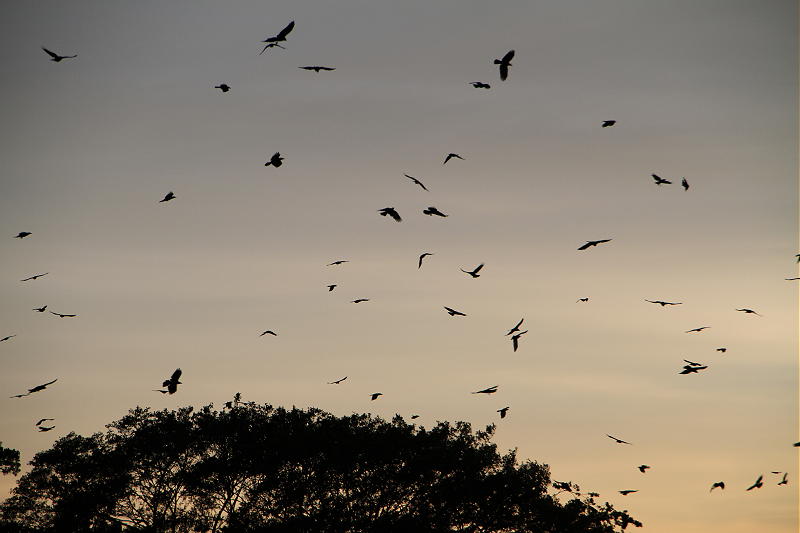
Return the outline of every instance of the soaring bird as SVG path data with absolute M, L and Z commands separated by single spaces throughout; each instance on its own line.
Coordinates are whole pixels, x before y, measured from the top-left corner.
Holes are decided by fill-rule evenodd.
M 76 55 L 66 56 L 62 56 L 43 47 L 41 47 L 43 51 L 44 51 L 51 57 L 51 61 L 55 62 L 59 62 L 65 59 L 68 59 L 77 57 L 77 53 Z
M 0 342 L 8 341 L 10 339 L 17 336 L 16 334 L 12 335 L 9 335 L 2 338 L 0 338 Z
M 661 306 L 662 307 L 669 305 L 671 306 L 676 305 L 680 305 L 683 303 L 681 302 L 675 302 L 657 301 L 653 301 L 646 299 L 644 300 L 647 301 L 647 302 L 657 304 Z
M 685 331 L 685 333 L 700 332 L 706 329 L 707 329 L 711 328 L 707 326 L 702 326 L 704 327 L 700 327 L 692 329 Z
M 337 286 L 336 284 L 330 284 L 332 285 L 327 285 L 328 289 L 329 292 L 333 291 Z
M 21 232 L 20 232 L 14 237 L 17 238 L 22 239 L 32 234 L 31 232 L 23 231 Z
M 511 50 L 505 54 L 502 59 L 494 59 L 493 64 L 499 65 L 500 77 L 502 81 L 506 80 L 508 76 L 508 70 L 511 65 L 511 61 L 515 54 L 515 50 Z
M 599 240 L 593 241 L 588 241 L 583 245 L 578 248 L 578 250 L 585 250 L 591 247 L 596 246 L 603 243 L 609 242 L 613 239 L 603 239 Z
M 654 180 L 656 185 L 668 184 L 672 184 L 672 182 L 668 180 L 662 178 L 655 174 L 651 174 L 651 175 Z
M 741 309 L 736 309 L 736 311 L 743 312 L 747 314 L 753 314 L 757 316 L 763 316 L 751 309 L 743 308 Z
M 394 207 L 386 207 L 388 208 L 383 208 L 379 210 L 380 216 L 389 216 L 397 222 L 401 222 L 402 218 L 401 217 Z
M 646 473 L 646 470 L 650 469 L 651 467 L 643 464 L 637 467 L 641 473 Z
M 379 397 L 383 395 L 383 393 L 379 392 L 375 393 L 373 393 L 369 396 L 371 396 L 371 401 L 373 401 L 377 399 Z
M 753 490 L 751 489 L 759 488 L 763 487 L 763 475 L 760 475 L 753 485 L 746 489 L 748 491 Z
M 230 91 L 230 86 L 224 83 L 221 84 L 214 87 L 219 89 L 224 93 Z
M 617 492 L 623 495 L 627 495 L 633 493 L 638 492 L 638 490 L 622 490 Z
M 449 153 L 446 157 L 443 163 L 443 165 L 447 163 L 450 159 L 455 158 L 461 159 L 462 160 L 466 160 L 458 154 L 454 153 Z
M 471 85 L 475 88 L 490 89 L 491 86 L 489 84 L 481 82 L 477 81 L 479 82 L 470 82 Z
M 422 182 L 416 178 L 406 174 L 404 174 L 404 176 L 410 179 L 414 183 L 420 186 L 423 190 L 428 191 L 428 190 Z
M 492 394 L 497 392 L 498 386 L 492 386 L 478 391 L 475 391 L 470 394 Z
M 528 332 L 528 330 L 527 330 L 519 332 L 511 337 L 513 349 L 514 352 L 516 352 L 518 348 L 519 339 L 520 337 Z
M 35 423 L 36 426 L 40 426 L 43 422 L 48 421 L 53 421 L 56 419 L 50 418 L 42 418 Z
M 328 382 L 328 384 L 332 384 L 336 385 L 340 384 L 348 378 L 348 376 L 346 376 L 344 377 L 339 379 L 331 382 Z
M 259 335 L 260 337 L 268 334 L 274 336 L 278 336 L 276 335 L 278 334 L 271 330 L 267 330 L 265 331 Z
M 46 432 L 51 430 L 55 428 L 55 426 L 39 426 L 38 429 L 38 431 L 42 432 Z
M 485 263 L 481 263 L 471 271 L 467 271 L 463 269 L 459 269 L 463 272 L 469 275 L 473 278 L 477 278 L 480 277 L 479 271 L 483 268 L 484 264 Z
M 261 41 L 263 43 L 267 43 L 266 45 L 259 55 L 263 54 L 266 49 L 272 46 L 279 46 L 277 43 L 286 41 L 286 37 L 293 29 L 295 25 L 295 21 L 292 21 L 275 36 L 271 37 Z
M 340 265 L 344 263 L 349 262 L 348 260 L 338 260 L 326 265 L 329 266 Z
M 183 384 L 179 380 L 182 374 L 182 370 L 178 367 L 173 373 L 169 379 L 163 381 L 162 386 L 167 388 L 167 391 L 170 395 L 176 393 L 178 384 Z
M 782 479 L 777 485 L 781 486 L 782 485 L 787 485 L 788 483 L 788 473 L 783 473 L 783 475 Z
M 423 210 L 423 213 L 430 216 L 437 215 L 435 216 L 446 217 L 449 215 L 443 213 L 433 206 L 431 206 Z
M 46 273 L 34 275 L 24 279 L 20 280 L 20 281 L 24 282 L 26 281 L 35 280 L 48 274 L 50 273 L 48 272 L 46 272 Z
M 631 443 L 625 441 L 615 437 L 607 434 L 607 437 L 615 441 L 616 443 L 621 444 L 627 444 L 631 445 Z
M 603 120 L 601 127 L 604 128 L 610 127 L 615 125 L 616 124 L 616 120 L 605 120 L 604 122 Z
M 682 178 L 681 184 L 685 191 L 689 191 L 688 190 L 690 186 L 688 182 L 685 178 Z
M 170 201 L 176 198 L 176 197 L 172 191 L 171 191 L 167 193 L 163 199 L 159 201 L 159 203 L 166 202 Z
M 75 317 L 78 315 L 76 314 L 64 314 L 50 311 L 50 313 L 55 315 L 59 317 L 60 318 L 71 317 Z
M 412 414 L 410 418 L 412 420 L 418 419 L 421 416 L 417 414 Z
M 467 315 L 463 313 L 453 309 L 446 306 L 443 306 L 446 310 L 450 316 L 467 316 Z
M 723 353 L 725 353 L 727 350 L 727 348 L 723 347 L 719 347 L 721 348 L 717 348 L 716 351 Z
M 421 268 L 423 261 L 423 259 L 427 256 L 435 255 L 433 253 L 425 252 L 419 256 L 418 265 L 418 269 Z
M 580 302 L 584 302 L 585 303 L 589 301 L 589 297 L 584 297 L 582 298 L 578 298 L 580 299 L 576 300 L 576 303 Z
M 33 310 L 42 313 L 46 310 L 47 306 L 48 305 L 44 305 L 44 306 L 37 308 L 31 309 Z
M 352 301 L 350 302 L 358 304 L 356 303 L 358 303 L 370 301 L 369 300 L 368 298 L 359 298 Z
M 725 489 L 725 483 L 722 481 L 718 482 L 714 482 L 711 487 L 709 492 L 713 491 L 715 488 L 719 488 L 723 490 Z
M 683 370 L 678 374 L 685 375 L 695 373 L 699 373 L 699 371 L 707 369 L 709 367 L 706 365 L 702 366 L 688 365 L 684 365 Z
M 314 72 L 318 73 L 321 71 L 332 71 L 336 69 L 332 67 L 318 66 L 304 66 L 302 67 L 298 67 L 298 68 L 311 71 L 316 71 Z
M 524 318 L 522 318 L 516 325 L 505 334 L 505 336 L 511 335 L 515 332 L 516 332 L 520 331 L 520 327 L 523 322 L 524 322 Z
M 508 406 L 505 407 L 500 409 L 495 412 L 498 412 L 500 414 L 500 418 L 503 419 L 507 416 L 507 412 L 509 411 L 510 407 Z
M 49 382 L 39 385 L 36 386 L 28 390 L 27 394 L 30 394 L 35 393 L 41 391 L 45 389 L 50 385 L 56 382 L 58 378 L 55 379 Z
M 276 152 L 265 165 L 265 166 L 269 166 L 271 165 L 275 167 L 280 167 L 283 163 L 283 157 L 281 157 L 280 152 Z

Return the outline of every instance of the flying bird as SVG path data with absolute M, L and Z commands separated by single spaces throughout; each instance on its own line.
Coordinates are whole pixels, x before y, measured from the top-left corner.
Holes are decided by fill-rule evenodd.
M 269 166 L 271 165 L 275 167 L 280 167 L 283 163 L 283 157 L 281 157 L 280 152 L 276 152 L 265 165 L 265 166 Z
M 379 210 L 380 216 L 389 216 L 397 222 L 401 222 L 402 218 L 396 210 L 395 208 L 391 207 L 386 207 L 388 208 L 383 208 Z
M 298 68 L 311 71 L 316 71 L 314 72 L 318 73 L 321 71 L 331 71 L 335 70 L 335 68 L 322 66 L 304 66 L 302 67 L 298 67 Z
M 172 191 L 171 191 L 167 193 L 163 199 L 159 201 L 159 203 L 166 202 L 170 201 L 176 198 L 176 197 Z
M 346 376 L 344 377 L 339 379 L 331 382 L 328 382 L 328 384 L 332 384 L 336 385 L 340 384 L 348 378 L 348 376 Z
M 219 89 L 224 93 L 230 91 L 230 86 L 224 83 L 221 84 L 214 87 Z
M 46 432 L 51 430 L 55 428 L 55 426 L 48 426 L 50 427 L 44 426 L 39 426 L 38 429 L 39 432 Z
M 484 264 L 485 263 L 481 263 L 471 271 L 467 271 L 463 269 L 459 269 L 463 272 L 469 275 L 473 278 L 477 278 L 480 277 L 479 271 L 483 268 Z
M 678 374 L 685 375 L 695 373 L 699 373 L 699 371 L 707 369 L 709 367 L 706 365 L 701 366 L 689 365 L 684 365 L 683 370 Z
M 353 299 L 352 303 L 358 303 L 370 301 L 369 300 L 368 298 L 359 298 L 354 300 Z
M 48 305 L 44 305 L 44 306 L 37 308 L 31 309 L 33 310 L 42 313 L 46 310 L 47 306 Z
M 713 491 L 715 488 L 719 488 L 723 490 L 725 489 L 725 483 L 722 481 L 718 482 L 713 483 L 711 487 L 709 492 Z
M 672 306 L 676 305 L 680 305 L 683 303 L 681 302 L 677 302 L 657 301 L 653 301 L 646 299 L 644 300 L 647 301 L 647 302 L 657 304 L 661 306 L 662 307 L 664 307 L 668 305 Z
M 443 163 L 443 165 L 447 163 L 450 159 L 455 158 L 461 159 L 462 160 L 466 160 L 458 154 L 454 153 L 449 153 L 446 157 Z
M 746 489 L 746 491 L 749 491 L 756 488 L 760 488 L 763 487 L 763 475 L 760 475 L 753 485 Z
M 646 473 L 646 469 L 647 470 L 651 468 L 649 465 L 644 465 L 644 464 L 637 467 L 641 473 Z
M 344 263 L 349 262 L 348 260 L 338 260 L 326 265 L 329 266 L 340 265 Z
M 687 190 L 691 187 L 690 186 L 688 182 L 685 178 L 682 178 L 681 184 L 685 191 L 689 191 Z
M 638 490 L 622 490 L 617 492 L 623 495 L 627 495 L 633 493 L 638 492 Z
M 705 326 L 704 327 L 700 327 L 692 329 L 685 331 L 685 333 L 700 332 L 706 329 L 708 329 L 711 327 Z
M 470 82 L 471 85 L 475 88 L 490 89 L 491 86 L 489 84 L 477 81 L 478 82 Z
M 743 308 L 741 309 L 736 309 L 736 311 L 743 312 L 747 314 L 753 314 L 757 316 L 763 316 L 751 309 Z
M 24 282 L 26 281 L 35 280 L 48 274 L 50 273 L 42 273 L 44 274 L 39 274 L 31 276 L 27 278 L 20 280 L 20 281 Z
M 71 317 L 75 317 L 78 315 L 76 314 L 64 314 L 50 311 L 50 313 L 59 317 L 60 318 Z
M 621 444 L 626 444 L 631 445 L 631 443 L 625 441 L 615 437 L 607 434 L 607 437 L 615 441 L 616 443 Z
M 588 241 L 583 245 L 578 248 L 578 250 L 585 250 L 591 247 L 596 246 L 603 243 L 609 242 L 613 239 L 604 239 L 600 240 L 592 241 Z
M 182 370 L 178 367 L 173 373 L 169 379 L 163 381 L 162 386 L 167 388 L 167 392 L 171 395 L 177 391 L 177 386 L 183 382 L 178 381 L 182 374 Z
M 506 406 L 506 407 L 500 409 L 495 412 L 498 412 L 500 414 L 500 418 L 503 419 L 507 416 L 507 412 L 509 411 L 510 407 Z
M 273 336 L 277 336 L 277 335 L 274 331 L 270 330 L 267 330 L 265 331 L 259 335 L 260 337 L 265 335 L 269 334 Z
M 716 351 L 723 353 L 725 353 L 727 350 L 727 348 L 721 347 L 722 348 L 717 348 Z
M 654 180 L 656 185 L 668 184 L 672 184 L 672 182 L 668 180 L 662 178 L 655 174 L 651 174 L 651 175 Z
M 502 59 L 495 59 L 493 63 L 499 65 L 500 77 L 502 81 L 506 80 L 508 76 L 508 70 L 511 65 L 511 61 L 515 54 L 515 50 L 511 50 L 505 54 Z
M 56 382 L 58 378 L 55 379 L 49 382 L 34 387 L 28 390 L 27 394 L 32 394 L 41 391 L 45 389 L 50 385 Z
M 431 206 L 426 209 L 423 210 L 423 213 L 430 216 L 437 215 L 435 216 L 446 217 L 449 215 L 443 213 L 436 208 L 436 207 Z
M 695 362 L 684 359 L 683 361 L 687 363 L 689 364 L 687 365 L 698 367 L 704 365 L 701 363 Z
M 528 332 L 528 330 L 527 330 L 519 332 L 511 337 L 513 347 L 513 351 L 516 352 L 518 348 L 519 339 L 520 337 Z
M 782 479 L 777 485 L 779 486 L 788 484 L 788 473 L 783 473 L 783 475 Z
M 418 269 L 421 268 L 423 261 L 423 259 L 427 256 L 435 255 L 433 253 L 425 252 L 419 256 L 418 265 Z
M 505 336 L 511 335 L 515 332 L 518 332 L 521 325 L 524 321 L 523 317 L 516 325 L 505 334 Z
M 406 174 L 404 174 L 404 176 L 410 179 L 414 183 L 420 186 L 423 190 L 428 191 L 428 190 L 422 182 L 416 178 Z
M 20 232 L 14 237 L 17 238 L 22 239 L 32 234 L 31 232 L 23 231 L 21 232 Z
M 285 42 L 287 36 L 293 29 L 295 25 L 295 21 L 292 21 L 275 36 L 271 37 L 261 41 L 263 43 L 267 43 L 266 45 L 259 55 L 263 54 L 266 49 L 272 46 L 281 46 L 277 44 L 280 42 Z
M 16 334 L 12 335 L 9 335 L 4 337 L 0 339 L 0 342 L 8 341 L 10 339 L 17 336 Z
M 337 286 L 336 284 L 330 284 L 332 285 L 327 285 L 328 289 L 329 292 L 333 291 Z
M 43 51 L 44 51 L 51 57 L 51 61 L 55 62 L 59 62 L 65 59 L 68 59 L 77 57 L 77 53 L 76 55 L 66 56 L 62 56 L 43 47 L 41 47 Z
M 412 414 L 410 418 L 412 420 L 414 420 L 420 417 L 420 415 L 416 414 Z
M 610 127 L 615 125 L 616 124 L 616 120 L 605 120 L 604 122 L 603 120 L 601 127 L 604 128 Z
M 576 303 L 580 302 L 584 302 L 584 303 L 589 301 L 589 297 L 586 297 L 582 298 L 578 298 L 580 299 L 576 300 Z
M 784 279 L 790 281 L 795 280 L 800 280 L 800 277 L 794 277 L 792 278 L 786 278 Z
M 373 393 L 369 396 L 371 396 L 371 401 L 373 401 L 377 399 L 378 397 L 383 395 L 383 393 L 377 392 L 378 393 Z
M 461 312 L 455 310 L 446 306 L 443 306 L 446 310 L 450 316 L 457 316 L 455 315 L 462 316 L 467 316 L 467 315 Z
M 485 389 L 473 392 L 470 394 L 492 394 L 497 392 L 498 386 L 492 386 Z
M 48 421 L 53 421 L 56 419 L 50 418 L 42 418 L 35 423 L 36 426 L 40 426 L 43 422 Z

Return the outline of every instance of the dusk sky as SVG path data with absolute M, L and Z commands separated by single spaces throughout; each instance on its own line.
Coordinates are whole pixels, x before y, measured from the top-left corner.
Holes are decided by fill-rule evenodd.
M 420 415 L 416 422 L 429 428 L 439 420 L 466 420 L 478 429 L 495 422 L 498 448 L 550 465 L 553 480 L 572 481 L 641 520 L 649 533 L 795 533 L 798 529 L 798 288 L 798 210 L 798 4 L 788 0 L 336 1 L 74 1 L 6 2 L 2 8 L 0 106 L 0 336 L 17 335 L 0 344 L 0 442 L 21 451 L 23 463 L 67 433 L 96 433 L 137 405 L 157 409 L 222 404 L 240 391 L 244 400 L 288 407 L 317 407 L 335 414 Z M 260 54 L 262 42 L 295 20 L 285 45 Z M 179 366 L 183 383 L 174 396 L 152 392 Z M 507 81 L 501 81 L 493 60 L 516 50 Z M 524 316 L 518 352 L 504 334 Z M 679 375 L 685 359 L 709 366 L 697 374 Z M 46 390 L 21 398 L 8 397 L 57 378 Z M 33 422 L 54 417 L 55 430 L 40 434 Z M 0 499 L 7 496 L 16 479 L 0 477 Z M 404 219 L 400 224 L 377 212 L 393 206 Z M 276 151 L 286 159 L 280 168 L 263 166 Z M 52 62 L 41 46 L 74 59 Z M 582 243 L 602 238 L 612 241 L 578 252 Z M 309 64 L 336 67 L 319 73 L 298 69 Z M 450 216 L 442 218 L 421 213 L 431 205 Z M 477 280 L 461 272 L 486 263 Z M 789 484 L 781 487 L 773 471 L 788 472 Z M 492 396 L 469 393 L 498 384 Z M 745 491 L 763 473 L 764 488 Z M 42 306 L 72 318 L 31 311 Z M 450 318 L 443 305 L 469 315 Z M 663 308 L 644 299 L 682 303 Z M 658 187 L 651 173 L 674 182 Z M 451 151 L 464 157 L 441 164 Z M 607 433 L 634 444 L 616 445 Z M 422 180 L 427 193 L 403 174 Z M 416 268 L 420 253 L 434 253 Z M 503 421 L 495 410 L 511 407 Z M 708 491 L 719 480 L 727 489 Z

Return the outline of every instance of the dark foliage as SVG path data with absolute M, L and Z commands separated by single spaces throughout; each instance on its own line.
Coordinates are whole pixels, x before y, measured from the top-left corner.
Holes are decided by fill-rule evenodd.
M 153 411 L 137 407 L 103 433 L 85 437 L 71 433 L 34 457 L 31 471 L 21 477 L 11 496 L 0 505 L 0 531 L 73 532 L 346 532 L 417 533 L 462 532 L 612 533 L 640 523 L 623 511 L 595 503 L 593 494 L 583 498 L 573 483 L 550 483 L 548 466 L 518 461 L 513 451 L 501 456 L 490 441 L 494 426 L 474 433 L 468 423 L 440 423 L 430 429 L 410 425 L 397 415 L 391 422 L 360 413 L 341 418 L 316 409 L 290 410 L 237 402 L 230 408 L 218 412 L 211 408 Z

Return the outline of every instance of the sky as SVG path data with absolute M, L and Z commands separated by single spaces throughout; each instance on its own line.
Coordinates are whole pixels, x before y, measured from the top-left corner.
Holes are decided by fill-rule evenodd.
M 222 404 L 240 391 L 244 400 L 283 406 L 318 407 L 335 414 L 418 415 L 427 428 L 441 420 L 465 420 L 480 428 L 495 422 L 498 447 L 550 465 L 553 479 L 574 482 L 641 520 L 651 533 L 790 533 L 798 529 L 798 284 L 784 279 L 798 276 L 797 2 L 744 0 L 374 1 L 112 1 L 8 2 L 3 9 L 0 58 L 5 81 L 0 89 L 0 336 L 17 335 L 0 344 L 0 440 L 28 460 L 71 431 L 91 435 L 139 404 L 157 409 Z M 261 42 L 295 20 L 284 49 L 261 50 Z M 176 395 L 152 392 L 179 366 L 184 372 Z M 506 82 L 491 61 L 516 50 Z M 504 334 L 524 316 L 518 352 Z M 709 365 L 697 375 L 678 375 L 686 359 Z M 22 398 L 9 397 L 57 377 L 47 390 Z M 39 434 L 33 422 L 55 417 L 55 430 Z M 51 63 L 41 47 L 78 58 Z M 383 207 L 396 207 L 402 223 L 377 214 Z M 263 166 L 276 151 L 286 159 L 280 168 Z M 578 246 L 599 238 L 614 240 L 581 252 Z M 431 205 L 450 216 L 428 218 L 421 211 Z M 313 73 L 296 67 L 330 65 L 336 71 Z M 7 495 L 15 479 L 0 478 L 0 498 Z M 779 487 L 773 471 L 789 472 L 789 485 Z M 460 272 L 485 263 L 477 280 Z M 72 319 L 31 311 L 43 305 Z M 495 396 L 469 393 L 496 384 Z M 449 317 L 443 305 L 465 312 L 467 317 Z M 744 491 L 762 473 L 764 488 Z M 674 182 L 657 187 L 651 173 Z M 682 303 L 663 308 L 644 299 Z M 472 88 L 473 80 L 491 84 L 490 90 Z M 441 164 L 450 151 L 465 158 Z M 618 446 L 607 433 L 633 443 Z M 420 178 L 427 192 L 403 176 Z M 717 480 L 728 488 L 708 493 Z M 416 268 L 420 253 L 434 253 Z M 177 199 L 159 203 L 170 190 Z

